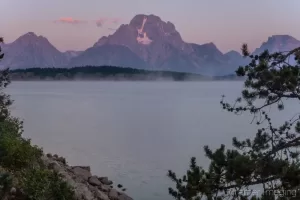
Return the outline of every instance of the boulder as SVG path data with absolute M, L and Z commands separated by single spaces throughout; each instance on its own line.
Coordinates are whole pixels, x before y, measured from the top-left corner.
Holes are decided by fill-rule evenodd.
M 119 197 L 118 196 L 119 200 L 133 200 L 133 199 L 124 193 L 121 193 Z
M 89 184 L 93 185 L 94 186 L 99 186 L 103 184 L 99 181 L 99 180 L 97 176 L 91 176 L 88 180 Z
M 89 166 L 76 166 L 72 167 L 59 161 L 60 157 L 56 155 L 51 157 L 45 155 L 41 157 L 47 167 L 51 169 L 57 171 L 70 186 L 74 188 L 75 195 L 77 200 L 133 200 L 123 192 L 119 192 L 115 189 L 111 189 L 113 182 L 108 179 L 108 177 L 102 177 L 98 178 L 97 176 L 92 176 Z M 15 193 L 15 189 L 11 189 L 11 195 Z M 17 190 L 16 195 L 18 197 L 21 191 Z
M 90 192 L 91 191 L 93 194 L 93 200 L 95 199 L 100 200 L 110 200 L 107 194 L 106 194 L 101 191 L 96 187 L 89 185 L 87 186 Z M 88 200 L 90 200 L 89 198 Z
M 109 197 L 103 192 L 98 190 L 95 192 L 95 197 L 96 195 L 97 199 L 104 200 L 110 200 Z
M 90 170 L 89 172 L 88 168 L 84 168 L 79 166 L 75 166 L 77 167 L 73 167 L 72 170 L 75 175 L 80 177 L 84 179 L 86 181 L 88 181 L 89 177 L 91 177 L 92 176 Z
M 91 171 L 90 166 L 74 166 L 71 168 L 76 168 L 77 167 L 81 168 L 90 172 Z
M 15 189 L 17 188 L 12 187 L 10 190 L 10 194 L 15 195 L 17 190 Z
M 107 178 L 109 177 L 100 177 L 99 179 L 101 182 L 102 183 L 106 185 L 111 185 L 114 183 L 112 181 Z
M 109 195 L 108 195 L 111 200 L 119 200 L 118 196 L 119 197 L 118 191 L 114 189 L 111 189 L 109 193 Z
M 96 200 L 94 193 L 85 185 L 87 184 L 80 183 L 70 180 L 69 184 L 74 187 L 75 195 L 75 199 L 78 200 Z
M 55 161 L 50 161 L 47 167 L 49 168 L 47 169 L 53 170 L 58 173 L 61 171 L 61 168 L 59 164 Z
M 98 185 L 99 190 L 100 190 L 106 193 L 109 193 L 110 189 L 111 190 L 110 186 L 102 184 L 99 186 Z
M 66 159 L 62 157 L 59 157 L 55 159 L 57 161 L 64 164 L 65 166 L 66 164 Z

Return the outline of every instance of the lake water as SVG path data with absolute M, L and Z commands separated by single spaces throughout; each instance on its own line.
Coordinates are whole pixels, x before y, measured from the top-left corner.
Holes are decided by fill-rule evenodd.
M 127 193 L 137 200 L 169 200 L 173 199 L 168 194 L 168 187 L 175 185 L 165 176 L 170 168 L 181 175 L 187 170 L 191 156 L 196 156 L 200 165 L 205 167 L 209 165 L 203 153 L 203 145 L 209 145 L 214 148 L 222 144 L 231 144 L 231 138 L 235 136 L 244 137 L 253 134 L 256 126 L 250 124 L 252 117 L 243 115 L 237 116 L 222 110 L 220 104 L 221 95 L 225 94 L 230 101 L 238 97 L 243 86 L 242 82 L 232 81 L 230 82 L 14 82 L 9 86 L 8 90 L 15 102 L 12 108 L 14 114 L 24 120 L 25 131 L 24 136 L 31 138 L 33 143 L 42 146 L 46 152 L 56 153 L 65 157 L 70 165 L 91 165 L 93 175 L 107 176 L 116 183 L 120 183 L 128 189 Z M 275 117 L 279 121 L 291 116 L 291 112 L 295 109 L 294 104 L 286 111 Z

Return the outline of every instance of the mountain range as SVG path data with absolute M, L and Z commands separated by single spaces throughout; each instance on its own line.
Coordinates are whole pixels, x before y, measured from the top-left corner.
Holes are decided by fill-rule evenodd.
M 218 49 L 214 43 L 200 44 L 188 43 L 184 41 L 173 23 L 163 21 L 160 17 L 153 15 L 148 15 L 138 14 L 127 24 L 123 24 L 111 35 L 102 37 L 91 47 L 83 51 L 74 51 L 60 52 L 44 36 L 37 36 L 34 32 L 29 32 L 21 36 L 11 43 L 2 45 L 6 56 L 0 64 L 1 67 L 8 67 L 12 69 L 19 69 L 37 67 L 69 67 L 84 66 L 88 65 L 93 66 L 117 66 L 151 70 L 165 70 L 182 72 L 197 73 L 205 75 L 221 75 L 232 74 L 238 66 L 246 64 L 247 60 L 246 61 L 238 51 L 231 51 L 224 54 Z M 285 51 L 300 46 L 300 41 L 289 35 L 272 35 L 261 46 L 254 51 L 254 54 L 260 53 L 266 49 L 272 52 L 277 51 Z

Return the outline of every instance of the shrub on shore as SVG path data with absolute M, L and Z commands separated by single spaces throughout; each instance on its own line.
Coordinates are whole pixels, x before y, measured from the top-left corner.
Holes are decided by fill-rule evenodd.
M 2 91 L 10 84 L 9 75 L 9 69 L 5 69 L 0 72 L 0 199 L 48 200 L 70 200 L 74 199 L 74 193 L 73 188 L 70 187 L 57 172 L 49 169 L 45 166 L 41 158 L 43 154 L 42 149 L 34 145 L 32 145 L 30 139 L 22 138 L 23 128 L 23 123 L 17 118 L 10 115 L 10 108 L 12 101 L 9 96 Z M 0 49 L 0 61 L 4 56 Z M 4 42 L 2 38 L 0 38 L 0 42 Z

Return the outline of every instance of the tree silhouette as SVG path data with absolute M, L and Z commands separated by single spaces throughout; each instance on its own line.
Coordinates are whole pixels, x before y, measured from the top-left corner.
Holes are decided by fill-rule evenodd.
M 61 68 L 35 68 L 19 69 L 15 69 L 10 71 L 11 78 L 27 79 L 32 77 L 42 79 L 50 78 L 55 80 L 64 79 L 76 79 L 79 74 L 80 78 L 101 79 L 105 78 L 115 80 L 113 79 L 141 80 L 155 80 L 159 78 L 163 78 L 172 79 L 176 81 L 181 81 L 188 80 L 192 78 L 200 80 L 203 76 L 199 75 L 180 72 L 164 71 L 157 71 L 138 69 L 122 67 L 112 66 L 81 66 L 83 67 Z M 28 78 L 28 73 L 30 75 Z
M 9 115 L 9 107 L 12 103 L 11 99 L 10 101 L 10 96 L 4 93 L 3 90 L 3 89 L 7 87 L 10 82 L 9 75 L 9 70 L 8 68 L 6 69 L 0 70 L 0 122 L 6 119 Z M 4 54 L 2 52 L 1 45 L 0 47 L 0 63 L 4 56 Z M 3 43 L 3 38 L 0 37 L 0 44 Z
M 286 52 L 279 52 L 271 53 L 266 50 L 262 53 L 258 55 L 250 55 L 246 43 L 242 47 L 243 55 L 251 60 L 247 66 L 239 67 L 235 74 L 246 77 L 241 97 L 236 100 L 233 105 L 226 102 L 223 97 L 220 103 L 223 109 L 236 114 L 240 114 L 244 112 L 248 112 L 252 114 L 256 124 L 264 128 L 259 128 L 256 133 L 255 137 L 240 141 L 235 137 L 233 140 L 234 149 L 226 149 L 224 145 L 214 151 L 207 146 L 204 147 L 205 156 L 211 161 L 208 169 L 204 169 L 196 164 L 196 159 L 192 157 L 189 169 L 184 177 L 180 178 L 171 170 L 168 173 L 169 178 L 176 184 L 176 188 L 169 188 L 169 193 L 176 199 L 196 200 L 205 199 L 211 200 L 224 199 L 235 199 L 286 200 L 299 199 L 300 177 L 300 172 L 299 153 L 296 148 L 300 145 L 300 114 L 297 114 L 285 122 L 280 126 L 276 127 L 273 123 L 269 115 L 269 109 L 272 105 L 276 105 L 279 110 L 284 110 L 284 103 L 288 100 L 300 100 L 300 47 Z M 253 186 L 262 188 L 260 194 L 254 192 Z M 290 64 L 292 59 L 294 64 Z

